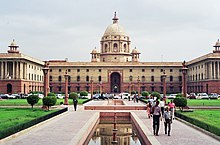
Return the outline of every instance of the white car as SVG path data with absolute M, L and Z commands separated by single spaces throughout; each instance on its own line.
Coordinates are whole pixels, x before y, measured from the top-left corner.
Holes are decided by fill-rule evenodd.
M 207 93 L 198 93 L 196 97 L 196 99 L 209 99 L 209 95 L 208 97 Z
M 63 99 L 65 96 L 66 95 L 60 94 L 56 94 L 56 97 L 59 99 Z
M 168 99 L 175 99 L 177 94 L 171 94 L 165 97 Z
M 121 96 L 123 100 L 124 99 L 128 99 L 128 95 L 129 96 L 131 95 L 128 93 L 122 93 L 118 96 Z

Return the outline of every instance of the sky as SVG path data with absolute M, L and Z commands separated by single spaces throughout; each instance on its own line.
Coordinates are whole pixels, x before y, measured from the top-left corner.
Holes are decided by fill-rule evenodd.
M 69 61 L 79 62 L 87 62 L 91 61 L 91 57 L 90 53 L 95 47 L 100 50 L 100 40 L 106 29 L 111 23 L 115 10 L 119 19 L 119 24 L 124 27 L 126 32 L 130 37 L 132 50 L 135 46 L 141 52 L 140 61 L 147 62 L 162 62 L 160 61 L 177 62 L 188 61 L 213 51 L 213 46 L 220 37 L 220 0 L 127 0 L 30 0 L 0 0 L 0 53 L 6 53 L 9 45 L 14 38 L 19 47 L 19 52 L 41 60 L 55 60 L 68 58 Z

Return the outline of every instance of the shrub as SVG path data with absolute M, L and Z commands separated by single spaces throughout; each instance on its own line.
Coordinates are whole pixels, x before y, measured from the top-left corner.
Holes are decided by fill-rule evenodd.
M 54 93 L 50 92 L 46 95 L 49 96 L 56 96 Z
M 137 91 L 132 91 L 131 94 L 137 94 L 139 92 Z
M 182 112 L 182 110 L 184 109 L 182 108 L 187 106 L 187 99 L 184 97 L 176 97 L 173 101 L 177 107 L 179 107 Z
M 144 91 L 140 94 L 143 96 L 148 97 L 149 95 L 150 94 L 146 91 Z
M 34 105 L 38 103 L 39 99 L 38 95 L 31 95 L 27 97 L 27 101 L 32 107 L 32 109 Z
M 57 100 L 56 96 L 47 96 L 43 98 L 43 105 L 47 106 L 48 108 L 49 111 L 49 107 L 54 106 L 56 104 Z
M 78 94 L 74 92 L 71 92 L 69 95 L 70 100 L 71 99 L 75 99 L 74 100 L 78 99 Z
M 151 96 L 156 97 L 157 97 L 157 100 L 160 100 L 161 98 L 160 93 L 156 92 L 152 92 L 151 95 Z
M 86 91 L 81 91 L 80 94 L 80 96 L 88 96 L 88 92 Z
M 184 97 L 182 93 L 181 95 L 180 93 L 176 95 L 176 98 L 180 97 Z

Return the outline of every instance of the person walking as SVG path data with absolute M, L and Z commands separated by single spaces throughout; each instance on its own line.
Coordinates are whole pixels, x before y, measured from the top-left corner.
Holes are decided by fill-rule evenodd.
M 76 111 L 77 107 L 78 101 L 77 99 L 73 99 L 74 110 Z
M 156 101 L 156 105 L 155 106 L 154 105 L 152 109 L 153 115 L 153 129 L 154 135 L 158 136 L 159 129 L 160 125 L 161 112 L 161 108 L 159 106 L 159 101 Z
M 171 113 L 168 108 L 167 106 L 165 109 L 165 111 L 163 115 L 164 120 L 165 134 L 167 134 L 167 128 L 168 130 L 168 136 L 170 136 L 171 126 Z
M 147 113 L 149 119 L 151 116 L 151 112 L 152 106 L 150 101 L 148 101 L 147 106 Z
M 174 116 L 175 104 L 172 99 L 171 102 L 170 101 L 168 105 L 171 112 L 171 123 L 173 119 L 174 121 Z
M 160 105 L 159 105 L 161 109 L 162 117 L 164 113 L 165 102 L 165 99 L 163 98 L 161 98 L 160 103 Z

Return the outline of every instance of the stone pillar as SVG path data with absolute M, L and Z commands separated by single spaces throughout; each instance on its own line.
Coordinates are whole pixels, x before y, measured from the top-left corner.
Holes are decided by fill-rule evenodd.
M 5 61 L 5 75 L 4 77 L 6 80 L 8 72 L 7 69 L 7 61 Z
M 92 76 L 90 81 L 91 85 L 91 99 L 93 99 L 93 81 Z
M 68 105 L 68 77 L 69 75 L 67 73 L 67 69 L 64 76 L 65 78 L 65 96 L 64 105 Z
M 12 64 L 12 79 L 16 79 L 16 78 L 15 75 L 16 77 L 15 72 L 16 74 L 15 67 L 15 61 L 13 61 Z
M 187 83 L 186 76 L 188 67 L 187 69 L 185 62 L 185 60 L 182 64 L 182 93 L 184 97 L 187 97 L 186 93 L 187 95 Z
M 102 94 L 102 84 L 101 80 L 99 85 L 100 89 L 100 94 Z
M 4 73 L 3 62 L 2 60 L 1 65 L 1 79 L 5 78 L 2 76 L 4 76 L 3 71 Z
M 162 75 L 163 87 L 163 98 L 167 97 L 166 96 L 166 76 L 167 76 L 165 72 L 165 70 L 164 70 Z
M 138 97 L 140 97 L 140 82 L 139 75 L 137 80 L 138 86 Z
M 48 96 L 47 95 L 49 91 L 49 78 L 48 80 L 49 76 L 48 78 L 49 74 L 49 65 L 46 61 L 43 70 L 42 68 L 44 75 L 44 96 Z
M 218 62 L 214 62 L 216 63 L 216 79 L 218 79 L 219 78 L 218 73 L 219 67 Z

